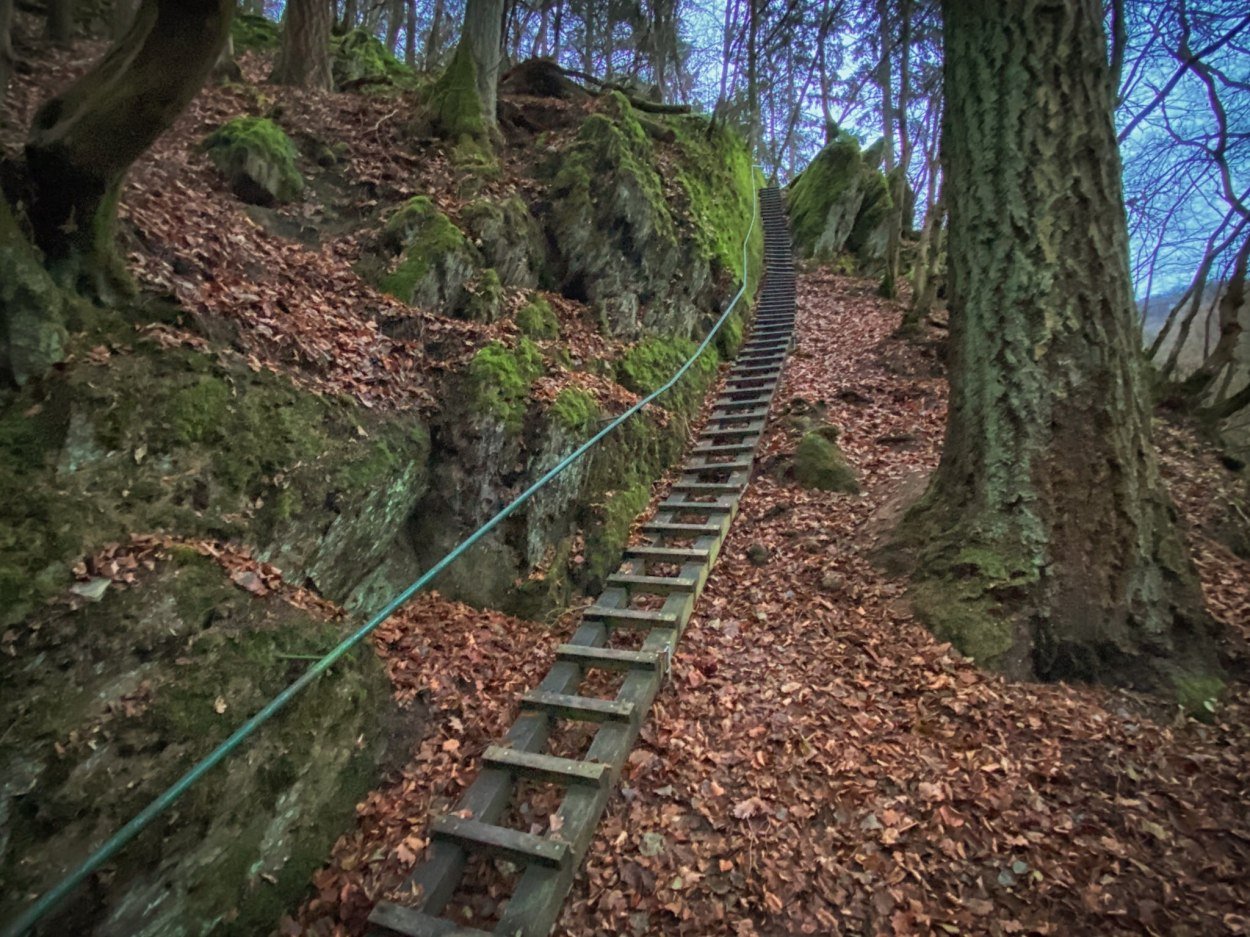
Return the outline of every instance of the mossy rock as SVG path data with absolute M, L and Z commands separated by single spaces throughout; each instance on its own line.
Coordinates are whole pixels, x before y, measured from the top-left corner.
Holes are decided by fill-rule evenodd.
M 491 342 L 479 350 L 469 363 L 467 370 L 468 391 L 471 411 L 496 418 L 510 428 L 519 429 L 526 411 L 532 383 L 543 371 L 541 354 L 535 345 L 523 337 L 514 349 L 497 341 Z
M 482 272 L 467 289 L 467 299 L 458 311 L 464 319 L 488 324 L 496 321 L 500 318 L 504 301 L 504 292 L 498 273 L 491 267 Z
M 0 660 L 0 678 L 6 688 L 0 712 L 8 729 L 0 743 L 1 876 L 9 886 L 0 897 L 0 915 L 8 920 L 135 814 L 302 671 L 308 658 L 324 654 L 355 626 L 349 622 L 324 620 L 273 598 L 257 600 L 236 586 L 220 566 L 185 549 L 127 589 L 108 588 L 100 601 L 74 611 L 59 609 L 16 631 L 20 654 Z M 108 878 L 76 893 L 46 921 L 48 932 L 133 934 L 143 937 L 185 932 L 248 935 L 267 932 L 299 899 L 336 839 L 351 825 L 357 803 L 385 767 L 389 732 L 401 730 L 384 670 L 371 648 L 362 645 L 307 689 L 110 861 Z M 408 747 L 400 736 L 393 755 L 404 756 Z
M 1172 679 L 1178 705 L 1188 715 L 1203 722 L 1213 722 L 1221 699 L 1225 692 L 1227 686 L 1221 678 L 1210 674 L 1196 673 L 1179 673 Z
M 461 210 L 461 219 L 467 234 L 482 253 L 485 263 L 496 270 L 503 285 L 509 287 L 531 288 L 537 285 L 545 265 L 546 244 L 540 225 L 519 196 L 513 195 L 503 199 L 483 197 L 472 200 Z
M 289 202 L 301 196 L 305 183 L 296 166 L 297 152 L 293 143 L 276 124 L 266 118 L 238 117 L 224 124 L 205 139 L 204 145 L 214 165 L 226 179 L 235 195 L 245 202 L 265 206 Z
M 1001 661 L 1012 653 L 1015 643 L 1013 624 L 1008 617 L 999 612 L 996 604 L 988 594 L 977 594 L 958 585 L 956 581 L 929 580 L 913 584 L 908 595 L 916 615 L 940 640 L 948 641 L 960 652 L 988 669 L 998 669 Z
M 657 390 L 670 380 L 687 360 L 695 354 L 698 346 L 694 341 L 679 339 L 668 340 L 651 337 L 642 340 L 630 348 L 617 363 L 617 379 L 626 388 L 640 395 L 647 395 Z M 716 352 L 709 346 L 695 361 L 679 381 L 659 398 L 659 402 L 668 409 L 687 417 L 691 416 L 698 411 L 707 389 L 715 378 L 718 362 Z
M 245 534 L 254 547 L 299 581 L 310 578 L 323 593 L 341 601 L 386 549 L 387 539 L 424 493 L 430 440 L 416 419 L 385 420 L 347 402 L 318 397 L 269 372 L 252 373 L 241 361 L 235 367 L 189 349 L 162 349 L 137 338 L 129 325 L 119 325 L 118 340 L 129 342 L 131 350 L 99 365 L 83 360 L 7 401 L 0 411 L 0 487 L 25 496 L 0 499 L 0 625 L 15 623 L 71 584 L 70 566 L 83 555 L 135 532 L 163 530 L 188 536 L 238 537 Z M 88 349 L 101 342 L 103 336 L 83 335 L 74 340 Z
M 827 261 L 837 256 L 844 248 L 854 228 L 863 203 L 868 176 L 858 142 L 854 136 L 844 131 L 833 133 L 830 141 L 790 185 L 787 197 L 787 208 L 792 227 L 794 244 L 799 256 Z
M 538 340 L 550 340 L 558 338 L 560 334 L 559 322 L 549 303 L 541 296 L 536 295 L 516 313 L 516 324 L 524 336 Z
M 886 175 L 878 169 L 865 169 L 863 176 L 863 201 L 853 227 L 846 241 L 846 249 L 856 255 L 861 270 L 871 269 L 885 257 L 888 235 L 888 219 L 893 206 L 889 180 Z
M 566 387 L 560 391 L 552 405 L 552 411 L 559 423 L 575 435 L 585 435 L 600 417 L 600 409 L 596 400 L 592 395 L 576 387 Z
M 231 34 L 236 53 L 247 51 L 275 51 L 280 45 L 281 39 L 280 28 L 277 23 L 263 16 L 239 12 L 235 14 L 231 24 Z
M 795 452 L 793 470 L 796 481 L 805 487 L 828 491 L 856 494 L 861 490 L 855 473 L 836 444 L 820 431 L 813 431 L 804 435 Z
M 331 39 L 332 58 L 331 62 L 332 74 L 335 86 L 340 89 L 348 89 L 357 87 L 376 88 L 388 86 L 403 88 L 411 88 L 417 86 L 418 80 L 415 72 L 396 58 L 379 39 L 366 30 L 358 28 Z
M 376 281 L 379 288 L 406 303 L 449 313 L 464 310 L 468 299 L 466 286 L 476 275 L 481 263 L 480 255 L 456 225 L 425 195 L 411 199 L 389 216 L 378 239 L 378 248 L 382 253 L 401 254 L 398 262 Z

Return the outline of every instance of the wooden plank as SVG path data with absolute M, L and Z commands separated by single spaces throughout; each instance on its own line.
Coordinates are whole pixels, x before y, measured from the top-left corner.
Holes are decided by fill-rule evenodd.
M 463 848 L 490 855 L 500 856 L 521 864 L 535 863 L 553 868 L 561 868 L 568 864 L 571 857 L 568 843 L 489 823 L 449 815 L 436 818 L 431 825 L 431 834 L 436 838 L 455 842 Z
M 595 786 L 606 785 L 610 777 L 610 766 L 599 763 L 559 757 L 547 754 L 518 751 L 500 746 L 489 746 L 482 755 L 483 762 L 489 766 L 508 770 L 520 776 L 557 784 L 585 784 Z
M 734 513 L 737 504 L 726 504 L 714 502 L 679 501 L 667 500 L 659 504 L 657 510 L 671 512 L 675 514 L 698 514 L 709 515 Z
M 607 580 L 608 585 L 627 589 L 627 591 L 663 595 L 675 592 L 694 593 L 698 584 L 696 580 L 688 578 L 615 573 L 609 576 Z
M 560 644 L 556 650 L 557 659 L 574 662 L 583 667 L 593 667 L 610 670 L 663 670 L 665 661 L 662 656 L 652 652 L 600 647 L 592 647 L 570 644 Z
M 710 555 L 711 550 L 695 547 L 677 547 L 646 545 L 626 547 L 624 554 L 625 558 L 635 557 L 664 562 L 675 562 L 706 561 Z
M 634 715 L 634 707 L 633 703 L 566 694 L 551 693 L 535 690 L 531 690 L 521 696 L 521 703 L 523 707 L 538 709 L 552 715 L 562 718 L 591 722 L 630 721 Z
M 592 605 L 583 611 L 583 617 L 595 619 L 620 627 L 676 627 L 679 623 L 677 614 L 660 611 L 632 609 L 617 609 L 596 605 Z
M 667 535 L 693 536 L 708 535 L 719 535 L 722 531 L 722 524 L 716 523 L 650 522 L 642 526 L 641 532 L 648 535 L 660 536 Z

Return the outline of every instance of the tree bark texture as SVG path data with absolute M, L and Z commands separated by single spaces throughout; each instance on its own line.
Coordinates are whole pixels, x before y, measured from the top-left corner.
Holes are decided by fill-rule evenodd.
M 47 0 L 46 31 L 47 38 L 59 45 L 67 45 L 72 38 L 73 26 L 73 0 Z
M 13 70 L 15 62 L 12 47 L 11 37 L 14 12 L 14 0 L 0 0 L 0 101 L 3 101 Z
M 202 86 L 227 37 L 235 0 L 144 0 L 127 34 L 84 76 L 39 108 L 26 146 L 27 170 L 32 190 L 29 202 L 29 219 L 37 245 L 44 251 L 46 264 L 58 283 L 107 300 L 129 284 L 115 249 L 113 225 L 122 182 L 127 169 L 176 118 Z
M 1212 667 L 1210 622 L 1157 465 L 1130 287 L 1127 235 L 1098 0 L 946 0 L 944 7 L 946 115 L 943 144 L 949 229 L 951 395 L 943 457 L 927 493 L 901 529 L 919 548 L 913 593 L 919 612 L 935 629 L 984 663 L 1019 677 L 1102 679 L 1154 687 Z
M 482 113 L 488 127 L 493 129 L 497 122 L 497 90 L 500 76 L 502 28 L 504 8 L 503 0 L 467 0 L 464 27 L 461 41 L 467 43 L 474 63 L 478 95 L 481 101 Z
M 318 90 L 330 90 L 333 84 L 329 46 L 334 10 L 330 0 L 289 0 L 283 20 L 281 44 L 270 79 L 274 83 Z

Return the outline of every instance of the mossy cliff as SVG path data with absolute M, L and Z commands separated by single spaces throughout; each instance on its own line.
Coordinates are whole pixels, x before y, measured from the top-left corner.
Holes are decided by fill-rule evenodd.
M 638 114 L 623 96 L 616 94 L 584 121 L 572 145 L 552 158 L 546 230 L 554 249 L 552 280 L 566 295 L 592 303 L 606 332 L 631 338 L 647 332 L 689 337 L 736 291 L 742 275 L 741 245 L 751 222 L 756 180 L 746 148 L 729 132 L 716 131 L 709 137 L 706 121 L 692 116 L 662 119 Z M 751 281 L 757 283 L 762 235 L 757 224 L 750 251 Z M 666 153 L 674 178 L 661 175 L 660 147 L 670 140 Z
M 0 654 L 0 676 L 6 688 L 0 714 L 9 728 L 0 742 L 0 853 L 6 886 L 0 899 L 0 917 L 7 919 L 59 879 L 307 666 L 307 660 L 335 645 L 350 625 L 297 610 L 274 596 L 259 602 L 235 586 L 219 566 L 189 550 L 181 550 L 124 592 L 111 587 L 99 602 L 71 612 L 40 613 L 6 645 L 12 656 Z M 353 816 L 354 805 L 378 776 L 393 718 L 387 681 L 375 653 L 367 646 L 345 658 L 248 742 L 244 753 L 223 763 L 107 865 L 107 880 L 78 890 L 41 932 L 148 937 L 174 933 L 267 934 Z

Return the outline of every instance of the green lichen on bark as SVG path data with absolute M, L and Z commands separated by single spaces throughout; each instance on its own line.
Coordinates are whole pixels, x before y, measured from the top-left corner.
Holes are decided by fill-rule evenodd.
M 489 153 L 490 143 L 489 128 L 483 114 L 483 103 L 477 89 L 476 67 L 468 43 L 460 41 L 450 63 L 429 91 L 424 104 L 426 121 L 433 132 L 454 143 L 466 145 L 484 153 Z
M 233 192 L 243 201 L 263 205 L 282 204 L 298 198 L 303 193 L 304 181 L 297 167 L 298 154 L 294 145 L 280 127 L 267 118 L 239 117 L 227 122 L 207 137 L 203 143 L 214 165 L 228 181 Z
M 989 663 L 1016 676 L 1105 680 L 1147 687 L 1168 687 L 1171 671 L 1214 672 L 1211 628 L 1155 457 L 1127 263 L 1128 249 L 1101 26 L 1094 8 L 1029 1 L 1008 6 L 952 4 L 945 19 L 947 114 L 945 183 L 950 204 L 951 393 L 946 441 L 929 493 L 905 520 L 898 539 L 916 552 L 915 589 L 942 591 L 934 627 L 971 646 L 987 642 L 962 639 L 958 615 L 945 610 L 969 605 L 1001 618 L 995 652 L 1008 634 L 1011 646 Z

